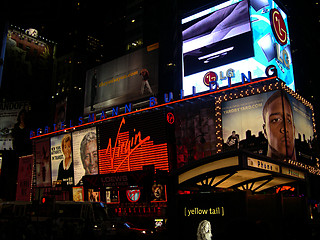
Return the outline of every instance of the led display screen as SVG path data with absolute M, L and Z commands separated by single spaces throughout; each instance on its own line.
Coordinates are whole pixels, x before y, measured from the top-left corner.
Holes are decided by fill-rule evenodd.
M 246 33 L 251 33 L 248 3 L 247 1 L 230 1 L 226 4 L 222 4 L 203 11 L 197 14 L 191 16 L 182 20 L 183 26 L 182 36 L 183 44 L 184 76 L 188 76 L 194 73 L 205 70 L 250 56 L 251 54 L 243 50 L 247 50 L 248 42 L 251 38 L 251 34 L 244 34 Z
M 119 105 L 158 93 L 158 44 L 154 44 L 126 55 L 103 64 L 87 71 L 85 93 L 84 110 L 84 114 L 88 114 L 92 111 L 105 109 L 112 106 Z
M 241 75 L 242 73 L 253 78 L 266 77 L 265 68 L 270 65 L 274 65 L 277 69 L 278 77 L 286 83 L 290 88 L 294 90 L 294 79 L 293 75 L 289 33 L 286 14 L 279 8 L 277 4 L 270 0 L 254 0 L 250 1 L 242 0 L 231 0 L 197 13 L 182 19 L 182 29 L 183 75 L 183 88 L 185 95 L 189 95 L 193 93 L 193 87 L 195 87 L 197 92 L 209 91 L 209 82 L 216 81 L 220 87 L 238 83 L 242 81 Z
M 255 57 L 254 57 L 256 69 L 255 75 L 258 77 L 263 77 L 265 67 L 259 69 L 259 66 L 264 66 L 273 65 L 277 67 L 278 73 L 278 77 L 286 83 L 291 89 L 295 90 L 291 51 L 291 46 L 288 27 L 287 16 L 275 2 L 271 0 L 251 0 L 250 5 L 251 25 L 253 30 L 253 34 Z
M 142 115 L 137 115 L 124 118 L 120 118 L 114 121 L 99 126 L 98 133 L 100 138 L 99 151 L 99 173 L 102 174 L 131 171 L 142 170 L 144 166 L 150 165 L 154 165 L 155 169 L 165 170 L 169 170 L 168 163 L 168 153 L 165 124 L 165 117 L 163 112 L 156 112 L 146 113 Z

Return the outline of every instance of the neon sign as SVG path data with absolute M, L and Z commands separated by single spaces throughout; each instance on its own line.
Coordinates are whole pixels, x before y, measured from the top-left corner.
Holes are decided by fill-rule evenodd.
M 126 193 L 127 199 L 131 202 L 137 202 L 140 198 L 141 193 L 140 189 L 129 189 L 131 190 L 127 190 Z
M 169 124 L 173 124 L 175 120 L 174 117 L 173 113 L 169 112 L 168 114 L 167 112 L 167 121 Z
M 130 138 L 129 131 L 121 132 L 121 128 L 126 122 L 123 117 L 117 132 L 113 147 L 112 144 L 112 138 L 109 138 L 107 148 L 99 150 L 99 170 L 100 174 L 114 173 L 121 172 L 129 171 L 142 170 L 143 165 L 155 165 L 155 169 L 169 170 L 168 163 L 167 147 L 167 143 L 160 144 L 156 144 L 152 141 L 150 136 L 142 137 L 141 132 L 134 129 L 134 136 Z

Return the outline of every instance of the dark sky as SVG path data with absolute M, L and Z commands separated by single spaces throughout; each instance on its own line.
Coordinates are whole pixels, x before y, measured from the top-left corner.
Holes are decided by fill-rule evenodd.
M 7 19 L 11 22 L 26 28 L 33 27 L 39 30 L 40 35 L 57 42 L 61 46 L 66 35 L 73 29 L 86 29 L 87 32 L 97 37 L 105 36 L 109 26 L 112 22 L 121 21 L 121 16 L 126 14 L 124 0 L 111 1 L 91 0 L 40 0 L 20 1 L 4 0 L 4 7 L 0 7 L 1 20 Z M 320 103 L 320 94 L 318 94 L 318 86 L 317 80 L 319 75 L 318 58 L 320 54 L 320 7 L 319 0 L 307 1 L 303 1 L 281 0 L 282 4 L 286 7 L 288 15 L 290 36 L 296 87 L 296 91 L 308 100 L 312 102 L 316 110 L 316 115 L 318 114 Z M 179 13 L 181 13 L 211 2 L 207 0 L 178 0 Z

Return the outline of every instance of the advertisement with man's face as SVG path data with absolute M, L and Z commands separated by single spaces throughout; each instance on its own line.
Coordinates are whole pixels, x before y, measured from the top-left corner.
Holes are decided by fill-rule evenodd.
M 51 186 L 51 178 L 50 157 L 50 143 L 49 138 L 44 138 L 42 139 L 36 140 L 34 141 L 35 151 L 36 172 L 36 183 L 37 187 L 47 187 Z
M 72 136 L 73 142 L 74 169 L 74 178 L 75 184 L 76 186 L 84 175 L 94 175 L 98 174 L 98 159 L 97 146 L 96 127 L 91 128 L 73 132 Z
M 72 143 L 71 134 L 65 134 L 57 136 L 50 138 L 51 146 L 51 159 L 52 181 L 52 186 L 63 185 L 73 185 L 73 175 L 74 175 L 72 155 Z
M 295 147 L 311 143 L 313 136 L 312 111 L 307 107 L 293 97 L 282 91 L 278 90 L 229 101 L 222 103 L 222 125 L 224 145 L 224 151 L 241 148 L 247 149 L 255 153 L 263 154 L 277 160 L 282 160 L 286 159 L 297 160 L 297 151 Z
M 112 106 L 119 105 L 158 93 L 158 44 L 154 44 L 144 48 L 133 52 L 98 66 L 87 71 L 85 91 L 84 114 L 87 114 L 93 111 L 99 111 Z

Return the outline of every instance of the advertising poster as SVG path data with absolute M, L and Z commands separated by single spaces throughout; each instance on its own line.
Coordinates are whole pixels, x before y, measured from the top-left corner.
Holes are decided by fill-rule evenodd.
M 16 200 L 19 201 L 30 201 L 31 197 L 32 180 L 33 164 L 33 155 L 27 155 L 29 156 L 20 157 L 19 160 L 19 164 L 17 181 Z
M 255 153 L 266 155 L 274 159 L 279 160 L 289 159 L 294 160 L 298 160 L 299 156 L 310 153 L 311 148 L 311 144 L 313 140 L 313 132 L 312 111 L 298 100 L 283 91 L 278 90 L 229 101 L 222 103 L 222 126 L 224 146 L 224 151 L 240 148 L 247 149 Z
M 114 189 L 110 188 L 112 189 L 107 189 L 106 192 L 106 203 L 111 204 L 118 204 L 120 202 L 119 195 L 119 191 L 116 189 Z
M 3 102 L 1 103 L 0 104 L 0 150 L 13 150 L 14 146 L 13 145 L 13 130 L 16 123 L 18 123 L 18 118 L 19 114 L 22 110 L 24 111 L 28 111 L 29 105 L 29 103 L 25 102 Z
M 51 181 L 50 154 L 50 143 L 49 138 L 42 138 L 44 139 L 40 139 L 34 140 L 35 153 L 36 171 L 36 186 L 39 187 L 50 187 L 52 183 Z
M 158 44 L 153 45 L 136 51 L 98 66 L 87 71 L 85 89 L 84 114 L 88 114 L 92 111 L 98 111 L 113 106 L 122 104 L 158 93 Z
M 155 184 L 152 186 L 151 193 L 152 191 L 151 198 L 151 202 L 166 202 L 167 200 L 166 189 L 166 185 L 160 184 Z
M 76 131 L 72 133 L 73 148 L 73 153 L 74 175 L 74 184 L 77 185 L 84 175 L 94 175 L 98 174 L 98 159 L 97 142 L 96 129 L 95 127 L 86 129 L 80 131 Z
M 84 190 L 82 186 L 78 187 L 74 187 L 72 188 L 73 192 L 73 201 L 78 202 L 84 201 Z
M 197 93 L 209 90 L 210 82 L 216 81 L 220 88 L 242 82 L 242 73 L 248 78 L 250 73 L 252 79 L 266 77 L 266 67 L 272 65 L 276 66 L 278 77 L 286 83 L 291 89 L 295 90 L 291 53 L 291 46 L 286 15 L 273 0 L 230 0 L 225 2 L 192 14 L 182 19 L 182 37 L 183 67 L 183 89 L 186 96 L 192 94 L 194 85 Z
M 91 202 L 100 202 L 100 192 L 93 191 L 95 190 L 93 189 L 88 189 L 88 200 Z
M 71 134 L 65 134 L 57 136 L 50 138 L 51 146 L 51 161 L 52 181 L 52 186 L 63 185 L 72 185 L 74 176 L 73 164 L 72 153 Z
M 198 160 L 207 157 L 211 156 L 216 150 L 216 131 L 215 120 L 213 116 L 215 116 L 213 105 L 214 105 L 214 101 L 208 101 L 195 104 L 185 104 L 185 105 L 175 109 L 175 137 L 176 141 L 177 163 L 177 168 L 184 166 L 190 162 Z

